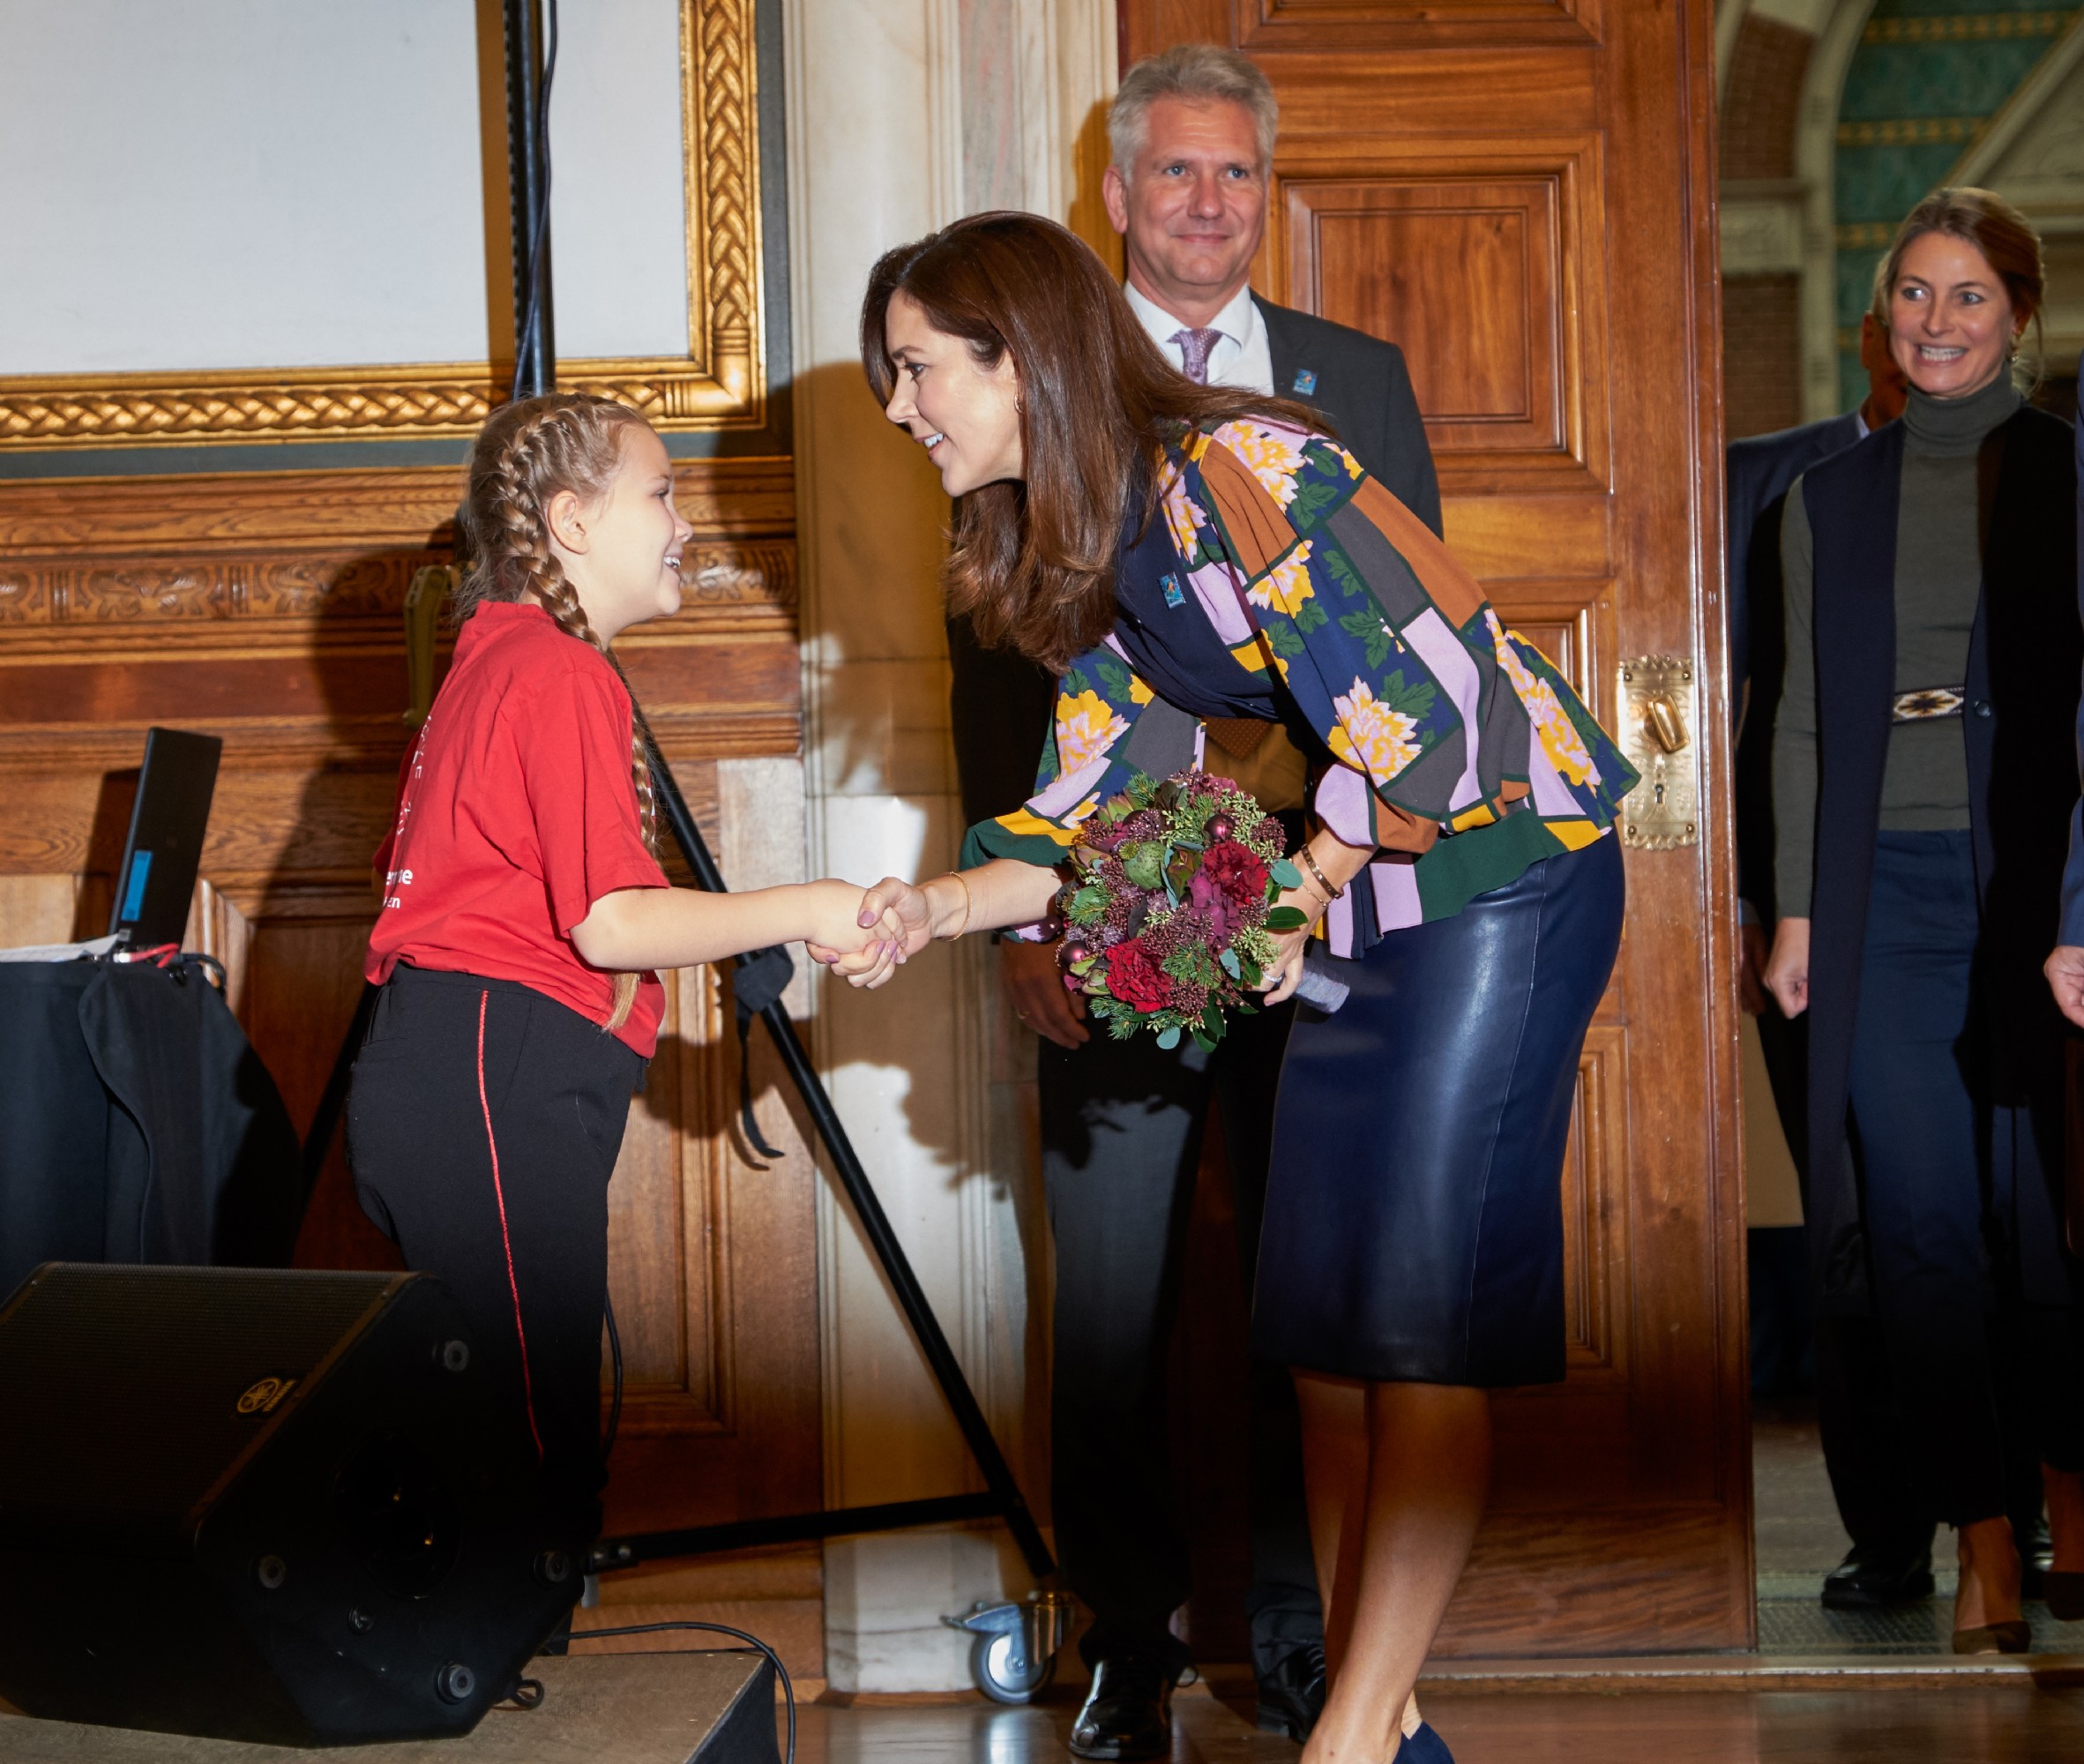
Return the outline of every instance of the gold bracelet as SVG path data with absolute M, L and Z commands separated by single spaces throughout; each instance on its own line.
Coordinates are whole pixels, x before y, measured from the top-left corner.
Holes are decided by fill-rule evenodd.
M 1325 894 L 1326 906 L 1340 897 L 1343 890 L 1333 886 L 1311 852 L 1306 841 L 1296 854 Z
M 945 872 L 949 878 L 956 880 L 962 890 L 965 901 L 965 912 L 961 925 L 945 940 L 957 941 L 965 933 L 973 913 L 973 898 L 967 881 L 959 871 Z

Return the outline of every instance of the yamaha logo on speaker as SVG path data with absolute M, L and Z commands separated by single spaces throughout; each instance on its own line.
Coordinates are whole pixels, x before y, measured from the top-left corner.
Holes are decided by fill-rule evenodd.
M 239 1415 L 271 1414 L 299 1381 L 294 1378 L 266 1377 L 256 1381 L 240 1397 L 236 1406 Z

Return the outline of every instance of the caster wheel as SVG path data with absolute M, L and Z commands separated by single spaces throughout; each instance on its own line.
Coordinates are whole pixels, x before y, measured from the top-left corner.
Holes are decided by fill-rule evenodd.
M 1002 1633 L 975 1636 L 970 1652 L 970 1667 L 975 1685 L 992 1700 L 1005 1705 L 1025 1705 L 1053 1679 L 1056 1663 L 1054 1652 L 1037 1661 L 1022 1656 L 1016 1649 L 1017 1635 Z

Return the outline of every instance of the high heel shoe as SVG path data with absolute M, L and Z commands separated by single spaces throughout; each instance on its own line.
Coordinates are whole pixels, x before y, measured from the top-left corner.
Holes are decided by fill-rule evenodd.
M 1952 1638 L 1952 1650 L 1955 1655 L 2000 1654 L 2023 1654 L 2030 1651 L 2031 1639 L 2029 1624 L 2024 1619 L 2013 1619 L 1976 1627 L 1954 1630 Z
M 1414 1732 L 1402 1738 L 1392 1764 L 1453 1764 L 1452 1753 L 1444 1741 L 1427 1722 L 1422 1722 Z
M 2043 1592 L 2050 1614 L 2058 1620 L 2072 1622 L 2084 1620 L 2084 1571 L 2063 1571 L 2050 1568 L 2044 1572 Z

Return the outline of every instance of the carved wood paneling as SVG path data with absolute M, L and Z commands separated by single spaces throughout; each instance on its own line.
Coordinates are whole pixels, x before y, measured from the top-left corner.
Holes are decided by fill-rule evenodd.
M 1277 161 L 1269 258 L 1284 271 L 1277 299 L 1398 342 L 1405 355 L 1446 492 L 1601 484 L 1608 474 L 1602 383 L 1604 290 L 1600 256 L 1581 247 L 1601 235 L 1596 140 L 1588 137 L 1420 144 L 1389 136 L 1360 151 L 1311 143 L 1283 153 Z
M 1562 1178 L 1566 1335 L 1570 1377 L 1580 1380 L 1602 1372 L 1625 1381 L 1627 1366 L 1627 1299 L 1631 1290 L 1627 1243 L 1627 1173 L 1626 1028 L 1617 1023 L 1594 1024 L 1580 1058 L 1570 1140 Z
M 54 764 L 52 744 L 140 732 L 153 721 L 176 721 L 222 735 L 240 751 L 319 745 L 387 768 L 402 745 L 403 595 L 415 570 L 450 557 L 459 473 L 434 467 L 389 471 L 187 476 L 138 481 L 52 480 L 0 483 L 0 749 Z M 683 611 L 630 633 L 619 647 L 664 744 L 675 756 L 793 752 L 799 735 L 792 478 L 786 459 L 676 462 L 677 498 L 698 534 L 683 557 Z
M 570 360 L 559 364 L 559 386 L 593 392 L 631 406 L 660 430 L 759 428 L 766 421 L 755 0 L 680 0 L 689 352 L 683 356 Z M 486 362 L 352 367 L 0 377 L 0 451 L 198 442 L 469 436 L 504 397 L 503 376 Z
M 1600 28 L 1600 0 L 1231 0 L 1239 43 L 1255 52 L 1327 45 L 1389 50 L 1470 44 L 1520 43 L 1547 45 L 1596 41 Z

